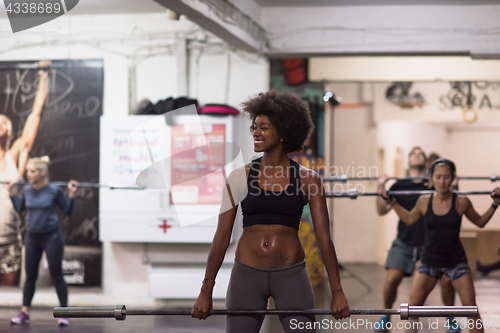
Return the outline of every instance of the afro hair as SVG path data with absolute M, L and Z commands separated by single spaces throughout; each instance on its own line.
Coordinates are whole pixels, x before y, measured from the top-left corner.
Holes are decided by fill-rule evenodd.
M 268 92 L 262 92 L 242 103 L 241 104 L 244 113 L 248 115 L 252 122 L 250 129 L 252 131 L 256 117 L 260 115 L 266 115 L 276 128 L 278 134 L 283 140 L 283 148 L 286 154 L 301 150 L 310 132 L 314 129 L 314 125 L 307 104 L 297 95 L 287 92 L 278 92 L 273 90 Z

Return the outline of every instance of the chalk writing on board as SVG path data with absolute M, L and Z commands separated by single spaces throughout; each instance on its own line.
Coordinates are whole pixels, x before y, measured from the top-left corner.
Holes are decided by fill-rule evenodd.
M 99 182 L 99 123 L 102 112 L 103 90 L 103 75 L 102 60 L 56 60 L 52 62 L 55 66 L 48 70 L 48 94 L 42 111 L 35 142 L 29 153 L 30 157 L 48 155 L 51 161 L 49 169 L 51 181 L 68 181 L 72 179 L 82 182 Z M 0 112 L 8 117 L 12 123 L 12 144 L 22 133 L 33 107 L 33 103 L 39 87 L 39 76 L 36 70 L 19 69 L 19 65 L 25 62 L 1 62 L 4 70 L 0 71 Z M 74 246 L 81 249 L 86 248 L 100 249 L 100 245 L 98 232 L 99 228 L 98 212 L 99 190 L 91 188 L 79 188 L 75 196 L 75 206 L 72 216 L 68 218 L 60 215 L 61 226 L 65 239 L 65 244 Z M 85 281 L 100 281 L 100 265 L 95 272 L 96 280 L 86 274 Z
M 98 240 L 98 231 L 97 224 L 98 218 L 95 216 L 91 218 L 85 218 L 76 228 L 72 228 L 67 238 L 71 240 L 77 237 L 81 237 L 88 238 L 94 240 Z

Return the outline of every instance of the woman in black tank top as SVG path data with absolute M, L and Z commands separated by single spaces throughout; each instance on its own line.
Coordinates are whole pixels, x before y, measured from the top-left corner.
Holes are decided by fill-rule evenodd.
M 500 188 L 496 187 L 492 193 L 494 201 L 485 213 L 481 215 L 478 214 L 467 197 L 458 195 L 452 192 L 451 187 L 456 175 L 456 168 L 452 161 L 445 159 L 439 159 L 434 162 L 429 171 L 430 186 L 434 185 L 436 190 L 434 194 L 421 196 L 413 210 L 409 212 L 401 206 L 394 200 L 383 193 L 383 197 L 388 201 L 405 224 L 410 225 L 423 218 L 426 232 L 422 261 L 415 277 L 411 288 L 409 305 L 423 305 L 427 297 L 443 274 L 449 277 L 464 306 L 476 306 L 475 293 L 472 278 L 465 253 L 459 238 L 462 216 L 464 215 L 473 223 L 481 228 L 485 226 L 493 215 L 500 202 Z M 483 332 L 480 316 L 468 318 L 474 321 L 473 329 L 469 329 L 470 332 Z M 456 324 L 463 327 L 462 322 L 458 321 Z
M 287 154 L 301 149 L 310 132 L 314 127 L 308 108 L 299 97 L 290 93 L 271 92 L 261 93 L 242 104 L 244 112 L 248 114 L 252 122 L 251 130 L 254 141 L 254 151 L 264 155 L 243 168 L 233 171 L 227 179 L 216 232 L 208 258 L 205 276 L 200 293 L 192 309 L 192 316 L 204 320 L 212 306 L 212 291 L 216 277 L 228 248 L 239 202 L 243 213 L 243 233 L 237 244 L 235 262 L 231 275 L 226 300 L 226 309 L 267 309 L 267 298 L 273 296 L 277 308 L 302 309 L 314 307 L 314 296 L 304 263 L 304 251 L 297 233 L 304 204 L 309 203 L 317 242 L 329 279 L 332 296 L 331 307 L 335 318 L 341 319 L 349 316 L 349 307 L 341 286 L 336 255 L 330 235 L 328 214 L 322 181 L 317 173 L 302 166 L 288 158 Z M 226 321 L 226 332 L 242 333 L 259 331 L 264 316 L 227 316 Z M 308 327 L 303 325 L 292 325 L 289 317 L 280 319 L 285 332 L 296 332 L 298 327 Z M 307 317 L 304 321 L 311 323 L 315 317 Z M 310 328 L 299 332 L 316 332 Z

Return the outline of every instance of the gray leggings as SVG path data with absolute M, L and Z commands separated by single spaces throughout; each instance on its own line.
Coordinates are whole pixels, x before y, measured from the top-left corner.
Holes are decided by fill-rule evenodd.
M 258 310 L 267 309 L 268 297 L 273 297 L 277 309 L 315 309 L 315 303 L 313 291 L 304 261 L 287 267 L 269 269 L 250 267 L 235 260 L 231 275 L 226 298 L 226 309 L 251 310 Z M 226 333 L 258 333 L 265 317 L 261 315 L 247 315 L 243 316 L 229 315 L 226 318 Z M 280 315 L 279 318 L 286 333 L 293 332 L 302 332 L 315 333 L 316 329 L 297 329 L 301 327 L 305 327 L 308 322 L 310 327 L 314 326 L 315 316 L 292 316 Z

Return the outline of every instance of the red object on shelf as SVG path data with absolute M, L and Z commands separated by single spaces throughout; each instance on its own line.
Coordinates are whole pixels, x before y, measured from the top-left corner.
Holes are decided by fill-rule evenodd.
M 307 81 L 306 63 L 304 58 L 288 58 L 286 59 L 282 59 L 281 61 L 285 74 L 285 80 L 287 84 L 292 85 L 296 85 Z

